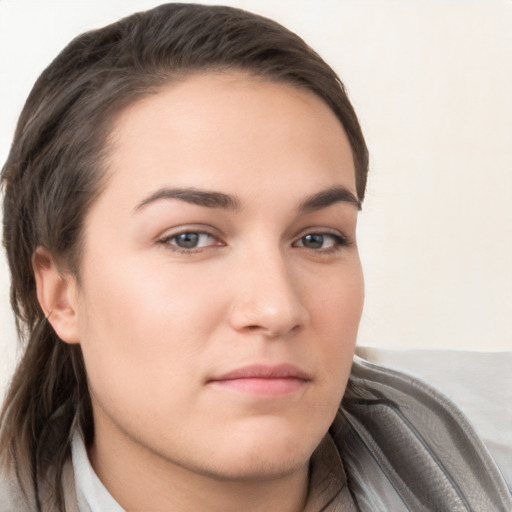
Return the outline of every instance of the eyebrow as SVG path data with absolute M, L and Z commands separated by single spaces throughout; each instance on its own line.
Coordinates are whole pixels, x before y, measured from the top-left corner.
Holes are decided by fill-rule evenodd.
M 240 202 L 236 197 L 219 192 L 206 191 L 194 188 L 162 188 L 153 193 L 138 204 L 134 210 L 137 211 L 154 202 L 164 199 L 178 199 L 193 204 L 209 208 L 219 209 L 240 210 Z
M 358 211 L 361 210 L 361 201 L 348 189 L 342 186 L 334 186 L 314 194 L 305 199 L 299 207 L 299 212 L 309 212 L 318 210 L 332 205 L 338 203 L 347 203 L 355 206 Z
M 239 199 L 235 196 L 219 192 L 207 191 L 195 188 L 162 188 L 153 193 L 139 203 L 135 208 L 135 213 L 150 204 L 163 199 L 176 199 L 200 206 L 215 209 L 223 209 L 237 211 L 241 209 L 241 205 Z M 321 191 L 308 197 L 299 205 L 298 210 L 301 213 L 310 212 L 325 208 L 337 203 L 347 203 L 355 206 L 357 210 L 361 210 L 361 203 L 357 197 L 349 190 L 342 186 L 334 186 Z

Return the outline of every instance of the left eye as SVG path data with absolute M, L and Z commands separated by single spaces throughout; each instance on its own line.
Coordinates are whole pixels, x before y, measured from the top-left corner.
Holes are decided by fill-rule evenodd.
M 212 245 L 215 245 L 216 240 L 213 236 L 207 233 L 203 232 L 186 232 L 166 238 L 162 241 L 169 245 L 182 249 L 195 249 L 204 247 Z
M 344 239 L 340 236 L 329 234 L 314 233 L 310 233 L 300 238 L 296 243 L 295 241 L 294 246 L 299 247 L 304 247 L 310 249 L 316 250 L 325 249 L 331 249 L 341 245 L 345 245 Z

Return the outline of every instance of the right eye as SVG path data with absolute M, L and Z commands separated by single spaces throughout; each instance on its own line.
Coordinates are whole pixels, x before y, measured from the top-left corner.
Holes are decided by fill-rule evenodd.
M 215 237 L 208 233 L 196 231 L 188 231 L 166 237 L 160 240 L 160 243 L 170 246 L 171 249 L 180 251 L 181 252 L 185 252 L 221 244 Z

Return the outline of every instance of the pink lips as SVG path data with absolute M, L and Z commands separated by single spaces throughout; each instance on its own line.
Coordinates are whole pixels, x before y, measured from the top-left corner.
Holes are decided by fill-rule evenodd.
M 285 396 L 301 390 L 311 379 L 308 374 L 294 365 L 286 364 L 276 366 L 260 365 L 254 365 L 241 368 L 234 370 L 220 376 L 211 379 L 207 382 L 213 386 L 231 390 L 256 395 L 275 397 Z

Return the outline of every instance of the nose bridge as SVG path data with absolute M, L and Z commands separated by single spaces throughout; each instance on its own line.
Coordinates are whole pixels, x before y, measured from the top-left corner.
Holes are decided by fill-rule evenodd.
M 235 298 L 231 310 L 231 321 L 236 330 L 258 330 L 269 336 L 283 335 L 297 327 L 305 325 L 309 320 L 309 316 L 290 268 L 290 262 L 284 252 L 277 246 L 269 247 L 269 244 L 260 244 L 258 249 L 239 256 Z

